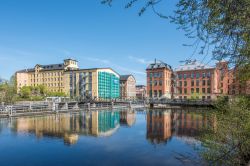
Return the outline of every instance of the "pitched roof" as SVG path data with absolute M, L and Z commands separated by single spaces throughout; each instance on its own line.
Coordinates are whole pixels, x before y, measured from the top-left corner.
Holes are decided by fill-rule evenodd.
M 121 75 L 120 78 L 121 82 L 123 79 L 124 81 L 128 79 L 131 75 Z
M 45 65 L 41 65 L 39 66 L 44 69 L 41 70 L 63 70 L 64 68 L 64 64 L 60 63 L 62 64 L 55 64 Z
M 22 73 L 28 72 L 32 72 L 36 71 L 32 68 L 28 68 L 30 69 L 25 69 L 17 71 L 16 73 Z
M 127 79 L 131 76 L 135 79 L 133 75 L 120 75 L 120 81 L 124 81 L 129 80 Z
M 172 70 L 172 67 L 166 63 L 164 62 L 155 60 L 155 62 L 150 64 L 147 68 L 148 69 L 146 70 L 151 69 L 166 68 L 170 70 Z
M 175 71 L 179 71 L 192 70 L 196 70 L 209 69 L 213 69 L 213 67 L 206 65 L 196 60 L 188 60 L 186 61 L 185 62 L 185 63 L 176 68 Z

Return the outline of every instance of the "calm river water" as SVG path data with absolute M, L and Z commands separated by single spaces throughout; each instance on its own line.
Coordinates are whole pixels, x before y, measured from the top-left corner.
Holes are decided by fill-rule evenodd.
M 0 119 L 0 166 L 14 166 L 18 165 L 23 166 L 40 166 L 49 165 L 53 166 L 76 165 L 156 165 L 200 165 L 204 164 L 199 154 L 201 147 L 201 143 L 195 139 L 199 134 L 200 130 L 210 124 L 205 114 L 192 112 L 184 110 L 154 110 L 148 111 L 142 110 L 138 111 L 130 110 L 102 110 L 104 111 L 81 112 L 78 114 L 64 114 L 29 117 L 23 117 L 7 119 Z

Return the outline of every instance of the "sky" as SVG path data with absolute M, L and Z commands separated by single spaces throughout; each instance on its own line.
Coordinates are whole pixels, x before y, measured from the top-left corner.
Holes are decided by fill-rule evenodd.
M 51 64 L 62 63 L 63 59 L 70 58 L 78 60 L 80 68 L 88 68 L 111 67 L 120 74 L 133 74 L 137 80 L 137 84 L 146 84 L 146 77 L 145 70 L 148 64 L 152 62 L 155 58 L 164 62 L 175 68 L 180 64 L 180 61 L 187 59 L 191 56 L 195 48 L 183 46 L 183 44 L 189 44 L 193 42 L 186 38 L 182 30 L 178 30 L 176 25 L 171 23 L 167 20 L 159 17 L 150 9 L 145 12 L 142 16 L 138 16 L 138 11 L 143 4 L 138 3 L 133 7 L 125 10 L 126 0 L 115 0 L 111 7 L 100 3 L 100 0 L 0 0 L 0 77 L 8 79 L 18 70 L 28 68 L 32 68 L 37 64 Z M 177 0 L 172 0 L 157 6 L 157 10 L 166 15 L 172 15 Z M 196 52 L 193 57 L 199 61 L 204 58 Z

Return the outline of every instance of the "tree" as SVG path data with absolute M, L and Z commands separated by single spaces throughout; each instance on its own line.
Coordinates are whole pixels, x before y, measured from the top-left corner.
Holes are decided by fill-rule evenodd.
M 230 101 L 224 98 L 220 98 L 220 99 L 215 106 L 216 107 L 216 111 L 212 113 L 212 116 L 216 117 L 216 123 L 215 128 L 209 128 L 203 131 L 201 138 L 205 150 L 201 153 L 204 159 L 208 161 L 209 165 L 246 165 L 250 160 L 250 120 L 249 122 L 250 116 L 250 105 L 249 98 L 245 97 L 238 97 L 234 100 Z
M 26 98 L 26 99 L 30 98 L 32 90 L 33 89 L 29 86 L 23 86 L 20 90 L 20 94 L 22 98 Z
M 3 103 L 11 104 L 15 101 L 16 93 L 15 87 L 10 85 L 6 82 L 6 83 L 0 85 L 0 102 L 5 102 Z
M 164 0 L 128 0 L 125 8 L 129 8 L 140 2 L 145 2 L 145 5 L 141 7 L 139 13 L 140 17 L 149 7 L 161 18 L 165 18 L 178 25 L 180 29 L 184 30 L 187 37 L 193 39 L 195 42 L 188 46 L 200 47 L 200 54 L 204 54 L 204 60 L 210 49 L 213 54 L 213 59 L 220 60 L 226 59 L 234 66 L 235 66 L 242 72 L 241 77 L 242 80 L 246 80 L 250 79 L 250 4 L 250 0 L 179 0 L 176 6 L 173 16 L 166 16 L 157 11 L 156 7 L 161 4 Z M 101 3 L 111 5 L 114 0 L 102 0 Z

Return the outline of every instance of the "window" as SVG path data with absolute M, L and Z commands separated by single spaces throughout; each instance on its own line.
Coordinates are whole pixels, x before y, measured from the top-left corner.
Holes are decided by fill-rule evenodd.
M 206 77 L 206 73 L 204 71 L 202 74 L 202 78 L 205 78 Z
M 211 93 L 211 92 L 210 88 L 207 88 L 207 93 Z
M 199 88 L 196 88 L 196 93 L 199 93 Z
M 184 88 L 184 94 L 187 94 L 187 90 L 188 89 Z
M 199 86 L 199 80 L 196 80 L 196 86 Z
M 154 73 L 150 73 L 150 78 L 152 78 L 153 74 Z
M 187 78 L 187 74 L 185 74 L 183 76 L 185 80 Z
M 182 81 L 179 81 L 179 86 L 182 87 Z
M 162 80 L 160 80 L 159 83 L 160 86 L 162 86 Z
M 194 80 L 191 81 L 191 86 L 194 86 Z
M 194 73 L 191 73 L 191 78 L 194 78 Z
M 182 89 L 179 89 L 179 94 L 182 94 Z
M 211 77 L 211 73 L 209 71 L 207 74 L 208 79 L 209 78 Z
M 205 93 L 205 88 L 202 88 L 202 93 Z
M 163 73 L 161 71 L 159 74 L 160 79 L 161 78 L 162 78 Z
M 194 88 L 191 88 L 191 93 L 194 93 Z
M 211 84 L 211 80 L 207 80 L 207 85 L 210 86 Z
M 178 74 L 178 78 L 181 79 L 182 79 L 182 74 Z
M 196 73 L 196 78 L 199 78 L 200 77 L 200 73 Z
M 184 81 L 184 85 L 186 88 L 187 84 L 187 81 Z
M 154 78 L 157 78 L 158 77 L 158 73 L 155 72 L 154 74 Z
M 206 81 L 204 80 L 202 80 L 202 85 L 205 86 L 206 85 Z
M 154 81 L 154 86 L 157 86 L 157 80 Z

